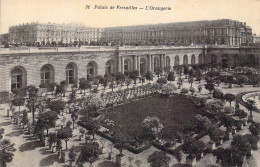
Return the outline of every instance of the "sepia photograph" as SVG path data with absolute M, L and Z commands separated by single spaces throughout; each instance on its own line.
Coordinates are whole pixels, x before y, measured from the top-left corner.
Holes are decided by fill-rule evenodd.
M 0 0 L 0 167 L 260 167 L 260 17 L 260 0 Z

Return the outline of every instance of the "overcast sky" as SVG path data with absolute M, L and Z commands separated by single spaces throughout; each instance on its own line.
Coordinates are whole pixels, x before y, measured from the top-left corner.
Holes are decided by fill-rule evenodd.
M 179 22 L 201 20 L 208 20 L 228 18 L 245 22 L 253 28 L 253 33 L 260 34 L 260 0 L 0 0 L 1 4 L 1 14 L 0 33 L 8 33 L 8 26 L 31 22 L 36 22 L 38 21 L 44 23 L 50 22 L 61 23 L 79 22 L 88 26 L 97 27 L 106 27 L 131 25 L 150 24 L 162 23 Z M 102 9 L 104 10 L 93 9 L 95 5 L 107 5 L 109 8 L 111 5 L 130 6 L 135 6 L 139 8 L 145 8 L 146 6 L 165 7 L 171 7 L 171 10 L 166 11 L 136 10 Z M 90 9 L 85 9 L 85 5 L 90 5 Z

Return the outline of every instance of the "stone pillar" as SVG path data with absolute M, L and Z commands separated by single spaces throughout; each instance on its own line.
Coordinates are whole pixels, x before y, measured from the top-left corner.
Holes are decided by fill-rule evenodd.
M 164 55 L 161 54 L 160 57 L 160 66 L 163 70 L 164 66 Z
M 134 55 L 133 61 L 134 59 L 133 63 L 134 67 L 134 70 L 137 70 L 137 55 Z
M 124 57 L 121 57 L 121 70 L 124 75 Z
M 139 76 L 140 74 L 140 57 L 141 56 L 137 55 L 137 70 L 139 71 L 138 74 Z
M 152 71 L 151 66 L 151 55 L 147 55 L 147 61 L 148 59 L 147 64 L 147 71 L 151 71 L 150 72 Z
M 121 72 L 121 57 L 118 57 L 117 62 L 118 60 L 117 67 L 117 72 Z
M 151 72 L 154 72 L 154 56 L 152 55 L 150 55 L 151 59 Z

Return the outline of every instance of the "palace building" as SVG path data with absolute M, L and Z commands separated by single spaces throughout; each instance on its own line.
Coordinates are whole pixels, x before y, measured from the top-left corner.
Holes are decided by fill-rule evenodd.
M 36 42 L 42 43 L 44 40 L 44 43 L 50 42 L 51 44 L 54 40 L 58 45 L 58 42 L 67 43 L 72 43 L 75 41 L 81 41 L 90 43 L 92 41 L 99 41 L 101 37 L 101 33 L 102 29 L 97 28 L 87 27 L 83 25 L 77 24 L 57 24 L 53 23 L 43 24 L 37 22 L 37 23 L 22 24 L 14 26 L 9 27 L 9 39 L 10 43 L 25 43 L 29 42 L 34 43 L 32 42 L 38 43 Z
M 179 45 L 200 44 L 210 44 L 233 45 L 241 45 L 251 43 L 253 42 L 253 38 L 252 31 L 251 27 L 247 26 L 246 23 L 228 19 L 224 19 L 220 20 L 204 21 L 184 22 L 163 24 L 148 25 L 132 26 L 118 27 L 106 28 L 103 33 L 102 40 L 108 42 L 113 42 L 127 44 L 158 44 L 156 45 L 165 44 L 175 44 Z
M 132 26 L 103 28 L 105 29 L 88 27 L 78 24 L 60 24 L 50 23 L 46 24 L 36 23 L 25 24 L 9 27 L 9 41 L 12 43 L 40 42 L 44 41 L 44 43 L 50 42 L 72 43 L 75 41 L 81 41 L 90 43 L 92 41 L 107 43 L 112 43 L 122 45 L 161 45 L 170 44 L 179 45 L 202 44 L 213 44 L 234 46 L 235 45 L 247 45 L 253 43 L 254 39 L 253 40 L 252 28 L 245 23 L 234 20 L 226 19 L 219 20 L 203 21 L 181 22 L 164 24 L 144 25 Z
M 233 67 L 245 64 L 251 64 L 260 65 L 260 47 L 249 44 L 253 42 L 252 29 L 244 23 L 227 19 L 223 20 L 204 21 L 151 25 L 119 27 L 100 29 L 95 29 L 78 25 L 54 24 L 44 24 L 34 23 L 11 27 L 8 35 L 11 42 L 25 42 L 29 41 L 39 42 L 43 41 L 47 42 L 56 41 L 70 42 L 77 41 L 99 41 L 109 43 L 115 42 L 116 46 L 93 46 L 67 47 L 24 47 L 0 48 L 0 91 L 10 91 L 15 88 L 23 88 L 29 85 L 38 86 L 45 83 L 59 83 L 64 80 L 69 84 L 78 84 L 79 78 L 94 78 L 99 75 L 109 74 L 117 72 L 125 73 L 127 71 L 137 70 L 140 74 L 144 74 L 148 71 L 153 72 L 158 68 L 167 68 L 172 69 L 179 65 L 186 65 L 205 64 L 213 66 L 217 64 L 223 67 Z M 131 44 L 140 44 L 140 46 L 134 46 Z M 175 45 L 165 45 L 170 43 Z

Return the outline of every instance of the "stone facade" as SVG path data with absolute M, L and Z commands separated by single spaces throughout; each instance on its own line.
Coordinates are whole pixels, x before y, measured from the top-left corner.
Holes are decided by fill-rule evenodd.
M 41 50 L 41 48 L 11 48 L 1 49 L 0 66 L 1 73 L 0 74 L 0 91 L 11 91 L 11 88 L 20 87 L 24 87 L 30 85 L 38 86 L 42 83 L 51 82 L 59 83 L 63 80 L 67 80 L 70 84 L 78 82 L 79 78 L 86 78 L 93 77 L 107 73 L 122 72 L 134 70 L 138 70 L 140 73 L 144 73 L 148 71 L 154 72 L 156 68 L 172 67 L 185 64 L 200 64 L 227 63 L 231 66 L 235 66 L 251 58 L 259 64 L 260 56 L 260 49 L 253 47 L 241 47 L 219 46 L 214 45 L 210 46 L 197 46 L 182 47 L 154 46 L 145 46 L 135 47 L 131 46 L 117 47 L 96 47 L 52 48 L 48 50 Z
M 92 41 L 103 43 L 125 45 L 158 45 L 171 44 L 180 45 L 203 44 L 236 45 L 247 45 L 253 42 L 252 28 L 245 23 L 228 19 L 222 19 L 220 20 L 185 22 L 171 23 L 166 24 L 144 25 L 135 26 L 115 27 L 100 29 L 102 28 L 96 28 L 86 27 L 82 25 L 74 24 L 57 24 L 51 23 L 45 24 L 35 23 L 12 26 L 9 29 L 9 41 L 12 43 L 16 43 L 37 42 L 42 43 L 53 42 L 72 43 L 75 41 L 81 41 L 90 43 Z
M 87 27 L 83 25 L 77 24 L 57 24 L 53 23 L 43 24 L 36 22 L 38 23 L 34 23 L 18 25 L 9 27 L 9 39 L 10 43 L 22 43 L 33 42 L 38 43 L 36 42 L 42 43 L 44 40 L 44 43 L 50 42 L 51 44 L 54 40 L 57 44 L 58 42 L 67 43 L 72 43 L 75 41 L 81 41 L 90 43 L 92 41 L 99 41 L 101 37 L 101 35 L 102 29 L 97 28 Z
M 242 45 L 246 44 L 253 43 L 252 29 L 244 23 L 235 20 L 225 19 L 220 20 L 204 21 L 185 22 L 162 24 L 148 25 L 132 26 L 118 27 L 106 28 L 103 33 L 102 37 L 102 41 L 111 42 L 118 44 L 159 44 L 175 44 L 179 45 L 200 44 L 211 44 L 234 45 Z

